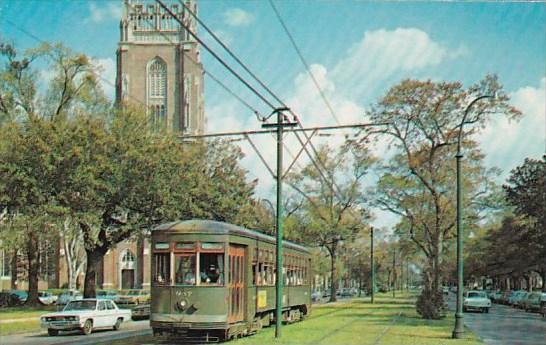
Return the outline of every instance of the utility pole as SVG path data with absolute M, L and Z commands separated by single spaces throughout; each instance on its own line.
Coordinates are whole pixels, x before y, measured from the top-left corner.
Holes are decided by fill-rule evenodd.
M 393 254 L 392 273 L 392 278 L 393 276 L 392 286 L 393 290 L 392 291 L 393 298 L 395 298 L 396 282 L 396 248 L 393 248 Z
M 375 275 L 374 254 L 374 228 L 370 226 L 371 232 L 370 234 L 371 238 L 371 251 L 370 249 L 371 257 L 371 304 L 374 304 L 375 284 Z
M 289 108 L 276 108 L 272 114 L 277 114 L 277 123 L 269 124 L 263 124 L 262 127 L 265 128 L 276 127 L 277 137 L 277 167 L 276 180 L 277 184 L 276 217 L 276 314 L 276 321 L 275 338 L 281 338 L 282 313 L 283 293 L 283 253 L 282 249 L 283 227 L 282 213 L 283 215 L 282 197 L 283 158 L 283 127 L 293 127 L 297 125 L 296 123 L 284 122 L 284 116 L 283 111 L 287 111 Z

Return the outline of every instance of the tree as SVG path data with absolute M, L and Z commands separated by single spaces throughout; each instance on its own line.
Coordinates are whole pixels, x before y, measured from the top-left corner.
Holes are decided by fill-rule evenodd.
M 338 277 L 336 264 L 339 252 L 344 243 L 352 240 L 363 228 L 366 215 L 363 206 L 366 200 L 362 184 L 363 180 L 374 160 L 363 146 L 356 148 L 348 145 L 337 151 L 327 146 L 320 147 L 318 151 L 318 160 L 322 163 L 327 179 L 311 163 L 302 169 L 300 173 L 291 175 L 287 183 L 295 190 L 303 200 L 301 212 L 301 225 L 299 235 L 301 240 L 312 246 L 324 247 L 330 255 L 331 279 L 331 292 L 330 301 L 336 301 L 337 281 Z
M 26 304 L 39 304 L 38 295 L 39 243 L 51 228 L 47 226 L 59 211 L 54 195 L 55 175 L 57 164 L 60 158 L 54 147 L 61 140 L 54 121 L 64 118 L 71 114 L 90 109 L 97 111 L 105 105 L 103 95 L 96 81 L 95 70 L 86 56 L 75 54 L 61 45 L 50 46 L 46 44 L 19 54 L 13 45 L 1 42 L 0 47 L 0 57 L 4 63 L 0 70 L 0 119 L 1 131 L 0 156 L 0 207 L 6 209 L 14 221 L 10 225 L 19 224 L 16 228 L 23 232 L 28 263 L 29 295 Z M 45 93 L 38 88 L 37 73 L 33 67 L 35 60 L 45 59 L 54 75 Z
M 68 280 L 68 289 L 76 289 L 77 285 L 77 280 L 81 273 L 83 273 L 86 265 L 86 258 L 83 240 L 83 235 L 78 226 L 70 217 L 66 217 L 59 227 L 59 231 L 60 239 L 62 243 L 67 266 Z
M 520 243 L 525 249 L 526 257 L 530 259 L 527 264 L 529 268 L 534 265 L 537 272 L 541 275 L 543 283 L 542 290 L 546 293 L 546 179 L 546 156 L 541 160 L 526 158 L 523 164 L 512 170 L 507 182 L 503 187 L 508 203 L 514 208 L 514 212 L 520 218 L 519 236 L 524 236 L 525 240 Z
M 465 160 L 464 174 L 465 178 L 465 210 L 467 223 L 477 216 L 478 205 L 487 199 L 492 186 L 487 177 L 492 173 L 484 170 L 481 165 L 482 156 L 469 137 L 485 125 L 491 112 L 503 114 L 511 118 L 517 118 L 522 114 L 507 103 L 509 97 L 502 93 L 502 87 L 495 76 L 488 76 L 483 80 L 465 90 L 460 83 L 405 80 L 391 88 L 383 98 L 370 109 L 369 116 L 372 122 L 387 123 L 385 128 L 375 131 L 388 141 L 396 154 L 384 167 L 377 189 L 377 205 L 402 217 L 401 221 L 397 226 L 397 235 L 409 237 L 416 247 L 423 252 L 427 259 L 427 266 L 424 271 L 425 285 L 424 294 L 436 293 L 440 287 L 442 266 L 441 260 L 446 248 L 446 241 L 453 237 L 455 222 L 455 182 L 454 157 L 459 130 L 463 129 L 463 147 L 470 159 Z M 466 107 L 470 101 L 481 94 L 499 94 L 496 100 L 480 100 L 469 110 L 468 116 L 463 120 Z

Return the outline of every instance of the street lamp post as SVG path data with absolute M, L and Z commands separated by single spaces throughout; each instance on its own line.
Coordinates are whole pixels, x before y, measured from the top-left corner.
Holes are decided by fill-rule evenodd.
M 464 337 L 463 308 L 463 286 L 464 282 L 463 277 L 463 214 L 462 186 L 461 165 L 461 160 L 463 156 L 461 152 L 461 148 L 462 130 L 468 114 L 472 106 L 478 101 L 485 98 L 495 98 L 497 95 L 482 95 L 473 100 L 467 107 L 460 125 L 459 128 L 456 159 L 456 177 L 457 199 L 457 279 L 457 295 L 455 319 L 455 326 L 451 337 L 458 339 Z

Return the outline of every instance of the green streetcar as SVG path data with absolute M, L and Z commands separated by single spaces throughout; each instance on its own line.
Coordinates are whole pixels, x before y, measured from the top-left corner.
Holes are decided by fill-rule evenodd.
M 180 337 L 192 341 L 215 342 L 251 334 L 275 322 L 275 278 L 276 274 L 275 259 L 275 238 L 231 224 L 204 220 L 191 220 L 170 223 L 159 226 L 152 231 L 152 265 L 151 312 L 150 322 L 154 335 L 166 335 Z M 310 269 L 310 253 L 305 247 L 283 240 L 283 322 L 301 321 L 310 311 L 311 304 Z

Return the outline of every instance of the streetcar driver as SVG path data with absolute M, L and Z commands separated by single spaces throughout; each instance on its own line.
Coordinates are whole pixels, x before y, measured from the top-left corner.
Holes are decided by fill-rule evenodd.
M 210 264 L 207 270 L 201 274 L 201 281 L 207 283 L 217 283 L 219 282 L 220 274 L 219 269 L 214 264 Z

